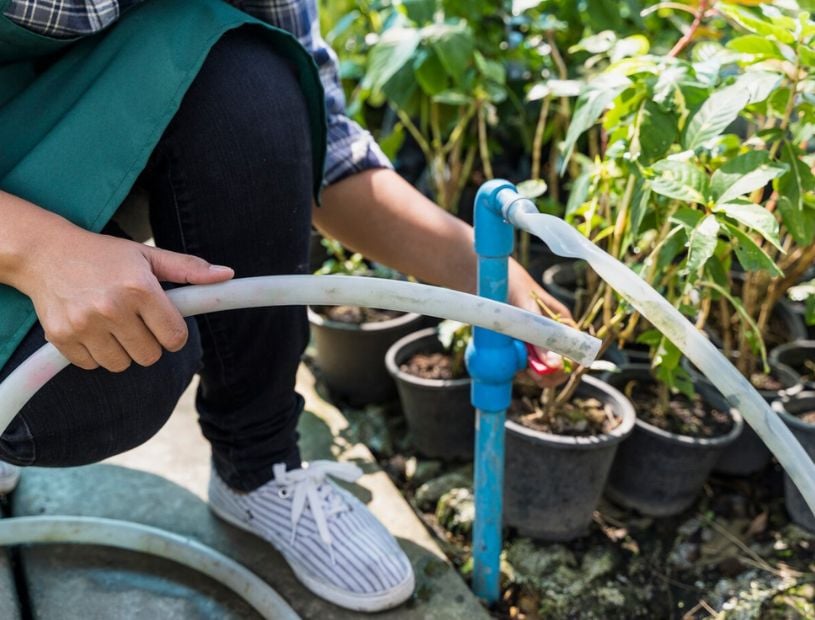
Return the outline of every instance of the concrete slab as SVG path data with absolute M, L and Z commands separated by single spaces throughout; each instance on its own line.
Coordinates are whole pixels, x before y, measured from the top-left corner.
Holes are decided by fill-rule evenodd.
M 0 548 L 0 618 L 4 620 L 20 620 L 21 617 L 18 597 L 17 593 L 12 569 L 11 556 L 10 552 L 6 549 Z M 0 508 L 0 519 L 4 516 Z
M 94 515 L 138 521 L 193 537 L 239 560 L 267 581 L 306 619 L 341 620 L 360 617 L 314 597 L 300 585 L 280 556 L 269 545 L 259 544 L 257 538 L 222 523 L 209 512 L 204 499 L 209 472 L 209 448 L 198 428 L 190 390 L 162 432 L 145 445 L 112 459 L 110 464 L 59 470 L 32 468 L 26 471 L 13 500 L 14 515 L 49 514 Z M 110 609 L 116 609 L 115 618 L 253 618 L 253 613 L 209 580 L 164 562 L 110 549 L 55 547 L 24 549 L 23 558 L 34 609 L 46 614 L 33 617 L 65 620 L 110 617 Z M 356 461 L 367 474 L 353 490 L 395 534 L 412 559 L 417 576 L 416 594 L 406 605 L 376 617 L 389 619 L 474 620 L 488 617 L 388 477 L 378 467 L 368 449 L 343 437 L 348 424 L 340 412 L 317 395 L 312 375 L 302 367 L 297 386 L 306 399 L 307 413 L 301 418 L 301 447 L 306 460 L 324 458 Z M 61 604 L 60 589 L 89 594 L 75 599 L 76 612 Z M 119 615 L 126 606 L 134 615 Z M 46 615 L 59 608 L 58 615 Z

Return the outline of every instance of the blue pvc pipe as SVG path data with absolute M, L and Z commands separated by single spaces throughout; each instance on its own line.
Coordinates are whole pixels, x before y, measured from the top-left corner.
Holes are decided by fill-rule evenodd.
M 466 358 L 468 371 L 472 379 L 471 401 L 477 412 L 476 429 L 474 486 L 475 492 L 475 519 L 473 535 L 473 592 L 488 603 L 496 603 L 500 594 L 500 555 L 502 543 L 503 484 L 504 464 L 504 432 L 505 412 L 510 403 L 512 380 L 516 372 L 526 366 L 526 354 L 523 344 L 507 336 L 483 328 L 475 327 Z M 505 181 L 490 181 L 480 188 L 475 201 L 475 248 L 478 255 L 478 295 L 501 302 L 506 302 L 508 289 L 508 259 L 514 245 L 514 230 L 503 218 L 498 193 L 502 190 L 516 188 Z

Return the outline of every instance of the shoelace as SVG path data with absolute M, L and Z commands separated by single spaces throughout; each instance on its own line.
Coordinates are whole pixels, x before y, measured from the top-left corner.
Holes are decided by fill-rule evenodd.
M 306 506 L 306 501 L 311 509 L 321 539 L 328 548 L 332 564 L 335 563 L 330 532 L 328 527 L 327 518 L 344 511 L 349 508 L 341 496 L 335 493 L 331 484 L 325 480 L 328 475 L 352 483 L 362 476 L 362 470 L 354 464 L 321 460 L 312 462 L 300 469 L 286 471 L 285 464 L 274 465 L 275 482 L 292 494 L 292 502 L 291 523 L 292 527 L 291 544 L 295 543 L 298 525 Z

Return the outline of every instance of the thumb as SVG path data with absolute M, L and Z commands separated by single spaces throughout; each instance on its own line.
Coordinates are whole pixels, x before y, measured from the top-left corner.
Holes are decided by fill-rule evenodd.
M 221 282 L 231 279 L 234 275 L 234 271 L 228 267 L 217 265 L 212 265 L 204 259 L 198 257 L 145 246 L 147 251 L 145 255 L 156 278 L 160 281 L 188 284 L 207 284 Z

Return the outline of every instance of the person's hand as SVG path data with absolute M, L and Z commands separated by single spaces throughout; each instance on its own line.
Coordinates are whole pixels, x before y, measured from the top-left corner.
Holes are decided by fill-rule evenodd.
M 15 286 L 32 299 L 46 337 L 71 363 L 88 370 L 102 367 L 113 372 L 122 372 L 134 362 L 146 367 L 158 361 L 163 350 L 178 351 L 185 345 L 188 335 L 185 321 L 166 295 L 159 282 L 206 284 L 228 280 L 234 276 L 233 269 L 211 265 L 201 258 L 167 251 L 111 236 L 91 233 L 68 224 L 42 237 L 42 241 L 29 255 Z
M 519 265 L 513 261 L 510 265 L 510 272 L 508 296 L 509 303 L 527 311 L 543 315 L 573 327 L 575 323 L 568 308 L 549 294 Z M 548 350 L 536 346 L 535 350 L 540 360 L 555 371 L 550 374 L 540 375 L 529 367 L 524 372 L 541 388 L 554 387 L 563 383 L 568 376 L 563 369 L 563 360 L 559 355 Z M 539 301 L 546 307 L 542 310 Z

